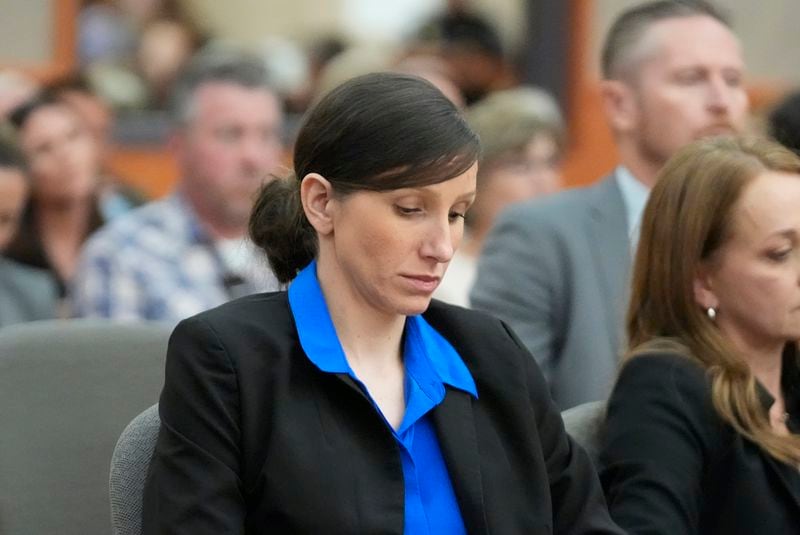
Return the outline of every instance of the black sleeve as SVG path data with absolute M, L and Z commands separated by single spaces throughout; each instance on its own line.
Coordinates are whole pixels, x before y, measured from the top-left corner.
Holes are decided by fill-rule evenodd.
M 239 475 L 240 437 L 239 397 L 236 371 L 225 349 L 215 334 L 212 327 L 198 317 L 181 322 L 172 334 L 168 347 L 164 388 L 160 397 L 159 412 L 162 424 L 145 488 L 143 510 L 143 534 L 234 534 L 243 532 L 245 510 Z
M 610 399 L 600 461 L 602 468 L 601 475 L 612 516 L 618 524 L 630 533 L 665 534 L 697 534 L 699 529 L 699 517 L 703 498 L 702 475 L 707 462 L 713 438 L 718 431 L 721 421 L 716 418 L 710 400 L 708 381 L 702 368 L 680 355 L 656 354 L 634 357 L 623 369 Z
M 550 396 L 545 380 L 534 359 L 526 354 L 525 358 L 531 401 L 536 417 L 536 424 L 546 464 L 552 500 L 554 534 L 574 535 L 589 534 L 610 534 L 619 535 L 623 533 L 611 519 L 596 471 L 587 453 L 566 433 L 560 412 Z M 512 331 L 506 327 L 509 334 L 522 351 L 527 352 Z

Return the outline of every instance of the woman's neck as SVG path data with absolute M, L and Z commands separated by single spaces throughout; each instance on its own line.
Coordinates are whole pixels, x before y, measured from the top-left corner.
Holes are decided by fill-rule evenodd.
M 341 278 L 341 273 L 337 270 L 328 270 L 319 263 L 317 274 L 338 337 L 351 367 L 375 367 L 382 368 L 395 365 L 402 360 L 401 345 L 406 316 L 378 311 L 352 290 L 349 283 Z
M 365 386 L 386 420 L 394 429 L 398 429 L 402 422 L 405 411 L 404 385 L 405 373 L 402 350 L 402 340 L 406 317 L 400 314 L 387 313 L 376 309 L 354 290 L 349 282 L 343 279 L 341 271 L 325 269 L 324 263 L 318 263 L 317 275 L 333 323 L 348 364 L 358 378 Z

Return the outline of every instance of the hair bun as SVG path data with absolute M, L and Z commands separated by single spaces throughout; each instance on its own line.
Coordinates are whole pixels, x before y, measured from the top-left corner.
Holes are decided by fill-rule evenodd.
M 249 221 L 249 234 L 252 241 L 267 254 L 270 266 L 279 282 L 287 283 L 295 277 L 298 271 L 310 263 L 317 254 L 317 241 L 316 234 L 307 219 L 303 210 L 299 192 L 299 181 L 293 174 L 285 178 L 276 179 L 264 185 L 259 193 Z

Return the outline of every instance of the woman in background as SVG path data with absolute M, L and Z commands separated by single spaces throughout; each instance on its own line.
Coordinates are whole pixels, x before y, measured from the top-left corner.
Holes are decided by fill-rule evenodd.
M 294 176 L 268 184 L 257 200 L 250 224 L 251 238 L 265 250 L 277 279 L 289 284 L 288 292 L 254 295 L 227 304 L 179 323 L 171 337 L 159 410 L 162 426 L 145 488 L 144 533 L 391 533 L 395 534 L 524 533 L 620 533 L 610 521 L 594 470 L 585 453 L 569 438 L 534 360 L 501 322 L 482 314 L 430 301 L 461 238 L 464 217 L 475 196 L 478 141 L 453 104 L 428 82 L 407 75 L 382 73 L 355 78 L 326 94 L 307 116 L 294 148 Z
M 609 402 L 605 437 L 601 455 L 601 475 L 613 518 L 630 533 L 666 534 L 713 534 L 800 533 L 800 373 L 797 341 L 800 335 L 800 158 L 773 142 L 722 138 L 698 142 L 682 150 L 668 162 L 651 194 L 643 217 L 627 323 L 630 351 Z
M 59 284 L 61 298 L 65 296 L 67 286 L 74 273 L 81 248 L 88 236 L 104 222 L 99 206 L 98 195 L 100 186 L 99 175 L 100 157 L 98 144 L 78 111 L 68 104 L 48 94 L 44 94 L 16 109 L 11 116 L 11 121 L 17 130 L 19 144 L 28 164 L 31 186 L 29 198 L 17 236 L 6 251 L 7 256 L 19 262 L 48 271 Z
M 478 196 L 466 219 L 466 232 L 462 246 L 454 256 L 449 269 L 434 297 L 459 306 L 469 306 L 468 295 L 476 277 L 478 259 L 485 240 L 498 214 L 510 204 L 555 192 L 560 188 L 560 164 L 564 141 L 563 121 L 555 100 L 542 90 L 524 87 L 510 90 L 498 91 L 471 107 L 467 113 L 468 122 L 481 139 L 482 153 L 478 177 Z

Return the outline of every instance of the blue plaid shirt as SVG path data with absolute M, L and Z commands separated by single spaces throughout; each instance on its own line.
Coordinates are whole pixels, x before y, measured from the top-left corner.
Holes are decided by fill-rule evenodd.
M 78 317 L 101 317 L 122 320 L 154 320 L 174 323 L 243 294 L 280 289 L 262 253 L 257 253 L 252 243 L 243 241 L 242 247 L 253 249 L 250 253 L 257 259 L 246 273 L 231 271 L 188 204 L 178 193 L 164 199 L 150 203 L 118 218 L 94 234 L 86 244 L 70 292 L 72 314 Z

